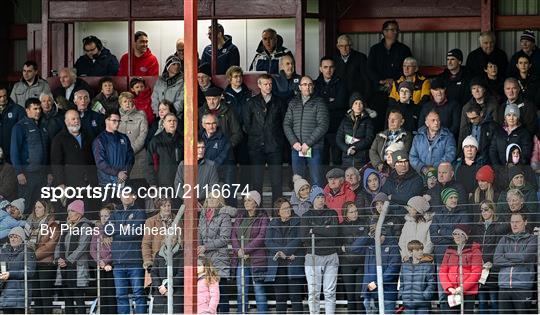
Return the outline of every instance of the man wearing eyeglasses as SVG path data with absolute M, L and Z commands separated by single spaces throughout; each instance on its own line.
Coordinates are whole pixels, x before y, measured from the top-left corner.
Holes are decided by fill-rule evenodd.
M 465 126 L 460 129 L 460 135 L 458 140 L 458 144 L 463 142 L 466 137 L 472 136 L 478 143 L 478 149 L 477 156 L 485 163 L 489 163 L 489 150 L 492 138 L 497 132 L 499 127 L 497 123 L 492 120 L 491 115 L 486 115 L 485 110 L 478 104 L 472 104 L 470 107 L 464 108 L 467 120 Z M 463 156 L 462 152 L 460 152 L 459 157 Z
M 105 130 L 99 134 L 92 144 L 92 149 L 98 172 L 98 181 L 101 186 L 117 183 L 118 184 L 126 182 L 133 166 L 135 158 L 134 153 L 129 139 L 125 134 L 118 132 L 120 120 L 120 115 L 118 111 L 108 111 L 105 116 Z
M 110 52 L 110 50 L 104 47 L 100 39 L 93 35 L 85 37 L 82 41 L 84 53 L 83 55 L 79 57 L 74 66 L 79 76 L 114 76 L 118 72 L 119 64 L 117 57 Z

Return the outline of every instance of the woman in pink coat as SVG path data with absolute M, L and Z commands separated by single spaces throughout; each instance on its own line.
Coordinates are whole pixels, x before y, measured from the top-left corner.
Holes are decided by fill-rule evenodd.
M 197 310 L 197 314 L 216 314 L 220 298 L 219 283 L 219 277 L 216 269 L 214 268 L 209 260 L 205 260 L 204 265 L 199 264 L 198 267 L 197 301 L 198 305 Z

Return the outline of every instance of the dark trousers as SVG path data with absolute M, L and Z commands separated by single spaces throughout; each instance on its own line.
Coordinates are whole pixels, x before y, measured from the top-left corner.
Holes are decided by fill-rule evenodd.
M 532 301 L 534 299 L 532 291 L 521 289 L 513 289 L 499 288 L 499 313 L 504 314 L 510 314 L 514 313 L 519 314 L 536 313 L 538 312 L 534 311 L 533 312 Z
M 234 283 L 233 283 L 228 279 L 224 277 L 222 277 L 219 282 L 220 296 L 220 298 L 218 308 L 218 312 L 221 314 L 229 313 L 230 309 L 230 305 L 229 302 L 231 298 L 233 295 L 236 297 L 233 292 Z
M 322 161 L 324 166 L 327 167 L 332 163 L 333 166 L 340 166 L 342 161 L 342 151 L 337 147 L 336 140 L 336 133 L 329 133 L 325 135 L 324 147 L 323 152 L 323 157 Z
M 303 313 L 303 306 L 302 302 L 303 296 L 303 291 L 304 287 L 302 278 L 296 278 L 290 279 L 288 275 L 287 266 L 279 266 L 276 275 L 274 288 L 276 303 L 276 312 L 279 314 L 287 314 L 287 300 L 291 300 L 292 308 L 292 313 L 299 314 Z
M 53 292 L 54 284 L 56 279 L 56 275 L 57 267 L 51 264 L 37 264 L 36 267 L 36 274 L 35 272 L 36 281 L 33 282 L 33 292 L 32 294 L 34 302 L 34 306 L 37 313 L 44 314 L 53 314 L 52 307 L 53 298 L 54 290 Z
M 265 165 L 268 164 L 272 191 L 272 201 L 273 201 L 282 196 L 282 152 L 265 153 L 263 149 L 250 151 L 249 155 L 252 166 L 251 167 L 252 171 L 251 176 L 250 190 L 256 190 L 262 194 L 264 175 Z
M 25 314 L 25 309 L 23 308 L 3 308 L 2 311 L 5 314 Z
M 353 264 L 342 265 L 341 270 L 343 282 L 346 291 L 347 301 L 347 306 L 349 313 L 365 313 L 365 310 L 361 296 L 362 288 L 363 272 L 364 268 L 363 263 L 352 265 Z
M 80 287 L 67 287 L 63 289 L 64 300 L 65 302 L 65 314 L 86 314 L 86 307 L 84 302 L 85 292 L 86 288 Z
M 25 175 L 27 182 L 25 185 L 18 185 L 18 194 L 20 198 L 24 198 L 25 200 L 26 213 L 30 213 L 33 209 L 36 201 L 41 198 L 41 188 L 47 184 L 47 176 L 44 171 L 38 171 L 36 172 L 25 172 Z
M 111 271 L 107 272 L 101 269 L 100 274 L 100 314 L 114 314 L 117 312 L 116 303 L 116 292 L 115 288 L 113 272 Z

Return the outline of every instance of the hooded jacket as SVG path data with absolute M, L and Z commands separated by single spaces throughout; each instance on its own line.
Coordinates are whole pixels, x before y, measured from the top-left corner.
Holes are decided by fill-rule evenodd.
M 202 209 L 199 218 L 199 245 L 203 245 L 206 247 L 205 256 L 211 261 L 213 266 L 217 269 L 219 276 L 225 278 L 229 278 L 231 269 L 231 258 L 229 252 L 228 246 L 232 244 L 231 240 L 232 224 L 232 219 L 236 217 L 238 209 L 226 206 L 215 210 L 214 214 L 210 220 L 207 219 L 206 213 L 209 209 Z
M 483 262 L 482 261 L 482 252 L 479 244 L 475 242 L 468 242 L 462 250 L 462 261 L 463 279 L 462 286 L 464 295 L 477 295 L 479 286 L 478 281 L 481 275 Z M 441 285 L 447 295 L 450 294 L 449 288 L 455 288 L 460 287 L 460 279 L 459 252 L 456 245 L 451 245 L 446 250 L 440 267 L 439 268 L 439 277 Z
M 250 150 L 257 151 L 263 148 L 268 153 L 282 150 L 284 142 L 283 126 L 282 123 L 285 115 L 286 107 L 278 96 L 272 95 L 270 100 L 267 104 L 260 93 L 248 99 L 243 111 L 243 118 L 244 128 L 248 136 L 248 146 Z
M 499 274 L 498 283 L 500 288 L 509 289 L 532 289 L 536 279 L 535 268 L 537 261 L 537 236 L 524 232 L 514 234 L 509 234 L 502 237 L 497 245 L 494 255 L 494 266 L 499 267 Z
M 364 110 L 360 116 L 354 116 L 352 110 L 343 119 L 337 131 L 336 138 L 336 144 L 342 152 L 342 158 L 343 164 L 353 166 L 358 164 L 362 165 L 368 162 L 369 158 L 369 148 L 371 147 L 375 134 L 375 130 L 372 119 L 369 116 Z M 347 152 L 350 147 L 354 147 L 356 151 L 354 155 L 348 155 Z
M 249 255 L 248 264 L 251 267 L 252 275 L 256 280 L 264 279 L 267 271 L 267 250 L 265 244 L 266 233 L 269 222 L 269 219 L 265 211 L 257 208 L 255 217 L 251 219 L 252 221 L 248 229 L 249 233 L 248 239 L 245 240 L 243 248 L 245 254 Z M 237 266 L 240 262 L 237 256 L 238 251 L 241 247 L 241 242 L 240 227 L 244 219 L 245 220 L 250 220 L 246 211 L 242 211 L 235 220 L 232 231 L 231 236 L 233 252 L 232 266 Z
M 500 127 L 495 134 L 492 139 L 489 152 L 491 165 L 507 165 L 507 149 L 510 144 L 517 144 L 521 149 L 521 159 L 524 164 L 528 164 L 532 153 L 532 139 L 528 131 L 521 125 L 520 125 L 508 134 L 504 128 Z
M 118 72 L 120 66 L 117 57 L 111 53 L 109 49 L 105 48 L 102 48 L 98 56 L 93 56 L 98 58 L 92 59 L 85 54 L 79 57 L 75 63 L 74 67 L 77 71 L 77 76 L 115 76 Z
M 0 261 L 7 262 L 7 272 L 9 272 L 9 279 L 2 283 L 2 290 L 0 294 L 0 306 L 2 309 L 15 308 L 24 309 L 25 305 L 25 287 L 24 280 L 25 258 L 24 247 L 22 244 L 16 248 L 13 248 L 10 244 L 5 244 L 0 250 Z M 29 280 L 34 278 L 35 271 L 36 267 L 35 256 L 31 250 L 27 250 L 27 260 L 26 264 L 27 276 Z M 28 299 L 31 299 L 32 289 L 32 281 L 28 281 L 28 287 L 26 291 L 28 294 Z
M 412 83 L 413 85 L 412 97 L 411 98 L 414 104 L 420 106 L 424 102 L 428 101 L 431 95 L 430 92 L 430 81 L 426 79 L 427 78 L 417 72 L 414 76 Z M 390 97 L 396 101 L 400 101 L 398 87 L 400 83 L 407 79 L 403 75 L 393 83 L 389 98 Z
M 234 65 L 239 66 L 240 64 L 240 57 L 238 48 L 232 42 L 232 36 L 228 35 L 223 35 L 225 41 L 222 47 L 217 49 L 217 70 L 214 72 L 217 74 L 225 74 L 227 70 L 230 67 Z M 209 45 L 204 48 L 201 59 L 200 64 L 211 64 L 212 56 L 212 45 Z
M 300 229 L 301 219 L 294 215 L 285 223 L 278 217 L 270 221 L 266 234 L 266 239 L 265 244 L 268 250 L 268 268 L 266 278 L 266 282 L 274 282 L 276 278 L 279 267 L 283 267 L 287 268 L 287 273 L 288 279 L 295 278 L 301 278 L 305 277 L 304 268 L 304 263 L 305 249 L 301 246 Z M 296 258 L 292 261 L 284 261 L 279 258 L 276 260 L 273 259 L 278 251 L 282 251 L 287 256 L 294 255 Z
M 279 59 L 284 56 L 288 55 L 294 58 L 290 50 L 283 46 L 283 39 L 281 35 L 277 34 L 277 41 L 276 46 L 272 52 L 267 52 L 261 40 L 258 45 L 255 55 L 249 67 L 249 71 L 264 71 L 270 74 L 275 74 L 279 73 Z
M 425 254 L 418 264 L 414 264 L 411 257 L 407 262 L 402 263 L 400 277 L 400 287 L 399 291 L 401 292 L 403 303 L 405 307 L 424 307 L 430 308 L 433 295 L 437 290 L 437 285 L 435 264 L 433 262 L 433 257 Z
M 422 173 L 422 168 L 426 166 L 432 166 L 437 167 L 441 162 L 454 160 L 456 155 L 456 145 L 454 136 L 447 128 L 441 127 L 433 141 L 429 141 L 427 126 L 424 126 L 419 129 L 417 134 L 413 139 L 411 150 L 409 156 L 411 165 L 418 173 Z
M 309 202 L 309 197 L 304 200 L 302 200 L 298 197 L 297 193 L 293 191 L 291 195 L 290 202 L 294 212 L 298 217 L 303 217 L 304 214 L 312 208 L 312 205 L 310 201 Z
M 430 228 L 434 214 L 433 212 L 428 212 L 421 215 L 424 219 L 417 222 L 415 218 L 409 214 L 405 214 L 405 222 L 401 231 L 398 244 L 399 244 L 400 249 L 402 257 L 408 257 L 409 255 L 407 247 L 408 243 L 413 240 L 417 240 L 421 242 L 424 246 L 423 250 L 425 254 L 432 254 L 433 250 L 433 244 L 431 241 Z
M 158 111 L 159 103 L 165 99 L 173 103 L 178 115 L 181 115 L 183 112 L 184 98 L 184 83 L 183 74 L 180 72 L 173 77 L 169 77 L 169 74 L 165 68 L 162 74 L 155 83 L 153 87 L 152 97 L 152 108 L 154 115 L 158 116 Z
M 146 114 L 148 125 L 151 126 L 155 119 L 159 119 L 158 116 L 154 116 L 153 110 L 152 107 L 152 101 L 151 99 L 152 89 L 148 88 L 143 89 L 140 93 L 136 95 L 134 93 L 133 103 L 134 103 L 137 110 L 142 111 Z
M 362 189 L 360 191 L 357 195 L 357 204 L 363 205 L 370 206 L 376 194 L 380 192 L 384 182 L 383 178 L 379 172 L 372 168 L 366 168 L 363 174 L 362 185 L 361 184 Z M 374 174 L 378 177 L 379 185 L 376 192 L 371 192 L 369 189 L 367 184 L 368 178 L 372 174 Z
M 335 194 L 327 184 L 324 189 L 325 201 L 326 206 L 330 209 L 335 210 L 338 216 L 338 222 L 341 223 L 343 222 L 343 217 L 342 212 L 343 204 L 348 201 L 355 201 L 356 196 L 352 190 L 351 190 L 349 182 L 343 180 L 343 183 L 339 189 Z
M 327 105 L 322 98 L 312 95 L 304 105 L 300 94 L 293 98 L 289 104 L 283 123 L 284 132 L 291 146 L 295 143 L 306 143 L 310 148 L 323 149 L 324 137 L 328 130 L 329 124 L 329 118 Z
M 24 108 L 26 100 L 30 98 L 39 98 L 42 93 L 49 93 L 51 92 L 47 81 L 43 79 L 38 75 L 36 75 L 31 85 L 28 84 L 24 78 L 22 79 L 14 85 L 10 95 L 10 98 L 17 104 Z
M 131 64 L 132 62 L 131 76 L 159 76 L 159 64 L 156 56 L 152 54 L 150 48 L 146 48 L 148 49 L 139 57 L 134 54 L 131 55 Z M 125 53 L 121 58 L 118 72 L 117 76 L 128 76 L 128 53 Z

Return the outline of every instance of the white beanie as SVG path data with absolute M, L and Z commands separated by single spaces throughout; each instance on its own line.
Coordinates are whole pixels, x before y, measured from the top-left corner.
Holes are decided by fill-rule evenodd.
M 246 197 L 244 198 L 249 199 L 251 199 L 255 201 L 258 207 L 259 206 L 261 205 L 261 197 L 260 193 L 254 190 L 253 191 L 249 191 Z
M 11 206 L 15 207 L 20 210 L 20 211 L 23 215 L 25 211 L 25 200 L 24 198 L 20 198 L 15 200 L 10 203 Z
M 474 136 L 470 135 L 463 140 L 462 145 L 462 150 L 465 146 L 470 145 L 476 147 L 478 150 L 479 145 L 478 142 Z
M 22 227 L 18 226 L 13 228 L 12 228 L 9 233 L 9 235 L 18 235 L 23 241 L 26 240 L 26 234 L 25 230 Z
M 420 214 L 422 214 L 429 210 L 430 206 L 429 201 L 432 198 L 428 195 L 423 195 L 425 196 L 415 196 L 409 199 L 407 203 L 407 205 L 413 208 Z
M 395 143 L 391 143 L 385 150 L 385 153 L 389 152 L 387 151 L 394 152 L 406 149 L 405 148 L 403 142 L 393 142 Z
M 305 186 L 310 186 L 309 182 L 301 177 L 300 175 L 295 174 L 293 177 L 294 193 L 298 196 L 300 189 Z

